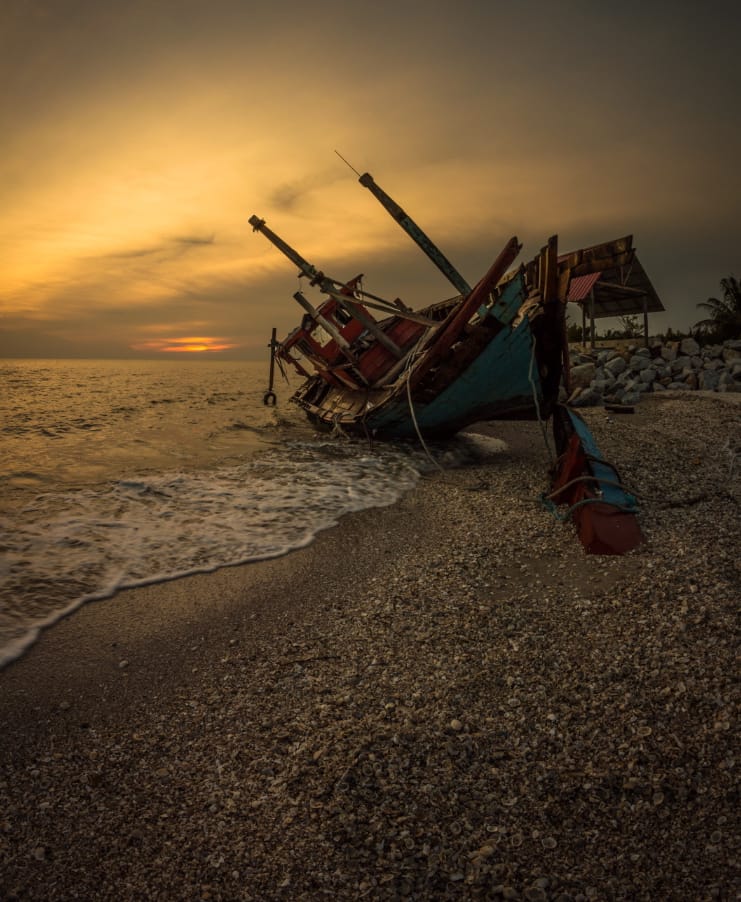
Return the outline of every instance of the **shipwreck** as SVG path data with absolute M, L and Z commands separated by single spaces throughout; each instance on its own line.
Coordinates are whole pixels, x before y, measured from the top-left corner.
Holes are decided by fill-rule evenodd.
M 304 379 L 291 398 L 316 425 L 371 439 L 431 439 L 448 437 L 476 422 L 499 420 L 553 420 L 558 460 L 552 476 L 553 498 L 574 508 L 574 521 L 587 550 L 597 553 L 622 553 L 641 542 L 634 497 L 622 488 L 613 469 L 601 460 L 584 421 L 558 401 L 563 387 L 569 388 L 566 304 L 572 282 L 593 274 L 629 268 L 635 256 L 631 235 L 559 255 L 557 236 L 552 236 L 531 261 L 513 267 L 522 247 L 516 237 L 509 238 L 483 276 L 472 286 L 405 211 L 366 172 L 359 179 L 450 282 L 456 294 L 414 311 L 398 298 L 390 301 L 365 291 L 361 274 L 345 281 L 332 278 L 309 262 L 254 214 L 248 222 L 277 248 L 326 299 L 315 306 L 301 290 L 292 295 L 303 311 L 301 322 L 283 341 L 271 340 L 271 386 L 264 399 L 275 401 L 272 385 L 273 360 L 292 366 Z

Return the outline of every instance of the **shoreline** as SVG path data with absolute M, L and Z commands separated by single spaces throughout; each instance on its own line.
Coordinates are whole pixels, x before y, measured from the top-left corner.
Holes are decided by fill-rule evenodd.
M 708 436 L 737 436 L 738 415 L 729 405 L 682 398 L 643 403 L 634 416 L 611 421 L 602 411 L 583 411 L 603 451 L 650 501 L 641 506 L 647 545 L 625 558 L 585 557 L 572 528 L 553 519 L 536 501 L 547 484 L 548 456 L 537 424 L 492 424 L 481 430 L 510 441 L 509 450 L 490 463 L 426 477 L 395 505 L 348 515 L 307 547 L 280 558 L 122 592 L 111 601 L 90 603 L 46 632 L 24 656 L 0 672 L 0 895 L 7 899 L 132 898 L 286 899 L 341 898 L 520 898 L 731 899 L 738 884 L 735 814 L 733 641 L 738 602 L 738 479 L 729 483 L 727 460 L 708 454 Z

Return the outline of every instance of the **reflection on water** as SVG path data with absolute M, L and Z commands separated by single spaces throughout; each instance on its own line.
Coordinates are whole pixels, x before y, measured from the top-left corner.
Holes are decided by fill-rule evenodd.
M 300 410 L 285 402 L 291 390 L 277 386 L 282 403 L 278 409 L 262 405 L 266 367 L 257 362 L 91 361 L 6 361 L 0 364 L 0 376 L 4 390 L 0 395 L 1 475 L 6 490 L 1 495 L 0 510 L 16 505 L 26 490 L 54 490 L 72 485 L 87 485 L 121 477 L 131 472 L 142 473 L 180 466 L 203 468 L 248 455 L 280 439 L 280 430 L 296 430 L 300 436 L 311 432 Z

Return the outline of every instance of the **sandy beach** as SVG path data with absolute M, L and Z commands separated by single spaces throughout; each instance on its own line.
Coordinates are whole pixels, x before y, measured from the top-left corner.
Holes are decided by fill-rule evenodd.
M 350 515 L 307 548 L 282 558 L 136 590 L 84 608 L 46 632 L 26 655 L 0 673 L 0 899 L 306 900 L 319 899 L 729 900 L 738 898 L 738 652 L 741 408 L 735 400 L 694 394 L 647 397 L 631 416 L 611 416 L 600 407 L 583 411 L 604 455 L 640 495 L 644 546 L 622 558 L 586 556 L 570 525 L 558 521 L 540 503 L 550 459 L 538 424 L 490 424 L 480 430 L 507 441 L 507 450 L 485 465 L 435 473 L 392 507 Z

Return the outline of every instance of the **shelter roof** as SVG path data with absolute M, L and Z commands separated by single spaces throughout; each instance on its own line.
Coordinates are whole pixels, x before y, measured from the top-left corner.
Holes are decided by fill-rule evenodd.
M 628 260 L 619 260 L 615 264 L 599 271 L 572 276 L 566 300 L 584 305 L 589 304 L 590 294 L 594 291 L 594 319 L 636 314 L 647 312 L 660 312 L 665 309 L 636 254 L 632 252 Z M 563 255 L 560 259 L 567 259 L 569 255 Z

